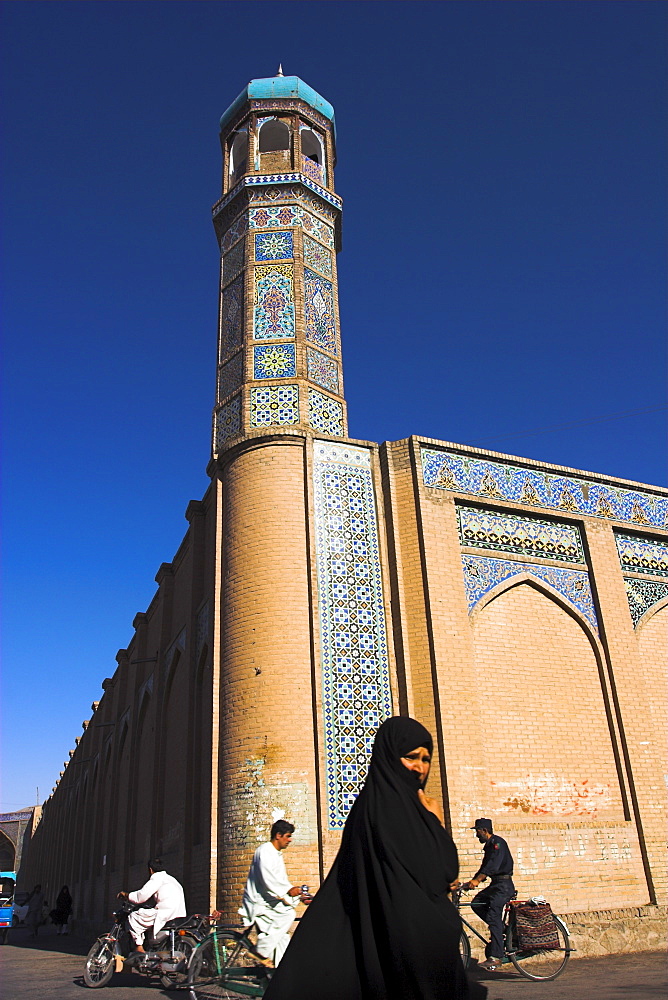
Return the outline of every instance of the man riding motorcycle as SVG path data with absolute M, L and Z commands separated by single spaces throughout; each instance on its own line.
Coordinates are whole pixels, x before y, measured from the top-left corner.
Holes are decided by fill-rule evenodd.
M 161 859 L 155 858 L 148 861 L 149 879 L 141 889 L 129 893 L 124 891 L 118 893 L 118 898 L 125 899 L 134 904 L 142 904 L 154 898 L 154 905 L 140 908 L 129 914 L 128 919 L 131 934 L 134 939 L 137 953 L 144 953 L 143 940 L 146 931 L 152 927 L 154 940 L 158 936 L 165 924 L 173 919 L 186 917 L 186 909 L 183 888 L 175 878 L 167 873 Z

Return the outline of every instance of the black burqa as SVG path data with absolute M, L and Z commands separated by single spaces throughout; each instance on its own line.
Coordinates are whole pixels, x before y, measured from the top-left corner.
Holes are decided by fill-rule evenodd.
M 418 799 L 419 779 L 399 759 L 422 745 L 432 753 L 432 737 L 420 723 L 407 717 L 394 717 L 381 724 L 375 739 L 367 779 L 346 821 L 339 852 L 327 878 L 306 911 L 264 995 L 264 1000 L 455 1000 L 468 997 L 464 970 L 459 955 L 460 917 L 447 896 L 449 884 L 458 876 L 457 848 L 436 817 Z

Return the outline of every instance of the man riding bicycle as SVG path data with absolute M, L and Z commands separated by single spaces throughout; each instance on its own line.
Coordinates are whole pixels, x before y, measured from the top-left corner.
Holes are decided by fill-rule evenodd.
M 489 926 L 491 939 L 485 950 L 487 962 L 481 964 L 481 968 L 494 968 L 501 963 L 504 952 L 503 910 L 507 901 L 513 898 L 516 890 L 512 879 L 513 871 L 513 858 L 505 840 L 493 833 L 492 819 L 480 818 L 475 821 L 474 831 L 478 839 L 484 846 L 482 863 L 475 875 L 467 882 L 462 884 L 463 890 L 475 888 L 489 877 L 492 883 L 476 895 L 471 902 L 471 908 Z
M 161 860 L 157 858 L 148 862 L 149 879 L 141 889 L 129 893 L 124 891 L 118 893 L 118 897 L 135 904 L 143 904 L 154 898 L 154 905 L 136 910 L 128 915 L 130 931 L 135 941 L 137 952 L 144 953 L 143 941 L 145 933 L 149 928 L 153 927 L 153 935 L 155 939 L 168 921 L 186 916 L 186 908 L 183 888 L 175 878 L 167 873 Z

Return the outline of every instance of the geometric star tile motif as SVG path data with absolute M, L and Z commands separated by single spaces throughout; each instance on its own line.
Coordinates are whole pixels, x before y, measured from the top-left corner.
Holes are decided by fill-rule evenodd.
M 334 299 L 332 282 L 327 280 L 305 267 L 304 272 L 305 312 L 306 338 L 313 344 L 324 349 L 336 355 L 336 333 L 334 317 Z
M 225 442 L 230 438 L 241 432 L 241 396 L 239 394 L 219 409 L 216 415 L 216 451 L 219 451 Z
M 322 433 L 334 436 L 343 436 L 344 432 L 343 419 L 343 404 L 315 390 L 309 389 L 309 425 Z
M 479 509 L 457 506 L 460 540 L 462 545 L 491 550 L 510 552 L 525 555 L 534 558 L 561 560 L 585 565 L 585 558 L 579 530 L 574 526 Z
M 627 577 L 623 577 L 631 616 L 635 627 L 646 611 L 654 605 L 668 596 L 668 582 L 662 581 L 654 581 Z
M 497 500 L 506 500 L 560 511 L 573 512 L 635 524 L 662 527 L 668 525 L 668 498 L 640 491 L 612 486 L 573 476 L 568 476 L 451 453 L 438 449 L 423 447 L 421 451 L 423 481 L 425 486 L 454 491 Z
M 296 371 L 295 344 L 271 344 L 254 346 L 254 379 L 295 377 Z
M 307 376 L 309 380 L 334 393 L 339 393 L 339 389 L 338 366 L 336 362 L 317 351 L 307 347 Z
M 598 626 L 588 573 L 581 571 L 534 563 L 524 563 L 491 557 L 462 554 L 465 587 L 470 612 L 481 598 L 496 585 L 521 573 L 527 573 L 548 584 L 577 609 L 584 618 L 597 630 Z
M 221 322 L 221 361 L 241 345 L 243 325 L 243 299 L 244 279 L 242 274 L 230 284 L 225 290 L 222 297 Z
M 297 204 L 287 204 L 251 209 L 248 215 L 248 229 L 282 228 L 289 226 L 300 226 L 307 232 L 314 236 L 327 246 L 333 248 L 335 243 L 333 227 L 319 219 Z
M 259 233 L 255 235 L 255 256 L 257 261 L 292 259 L 293 255 L 293 237 L 291 231 L 281 232 Z
M 331 278 L 332 274 L 332 258 L 331 253 L 315 241 L 304 235 L 303 240 L 304 263 L 315 270 Z
M 295 329 L 295 318 L 292 279 L 292 264 L 274 264 L 255 266 L 255 300 L 253 338 L 258 339 L 285 339 L 294 337 Z
M 615 537 L 622 571 L 648 574 L 668 577 L 668 544 L 659 540 L 651 540 L 637 536 L 615 533 Z
M 299 423 L 299 406 L 298 385 L 283 385 L 282 386 L 250 387 L 250 427 L 258 427 L 276 425 L 295 424 Z
M 315 440 L 314 445 L 314 488 L 316 560 L 320 627 L 327 816 L 329 829 L 341 829 L 366 775 L 376 728 L 392 714 L 385 618 L 374 491 L 368 450 Z
M 222 401 L 239 387 L 243 379 L 243 353 L 241 351 L 219 369 L 218 386 L 218 402 Z

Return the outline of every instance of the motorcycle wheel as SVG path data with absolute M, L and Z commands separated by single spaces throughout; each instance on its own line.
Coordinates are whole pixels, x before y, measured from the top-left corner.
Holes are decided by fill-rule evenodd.
M 90 988 L 99 988 L 105 986 L 110 980 L 115 970 L 115 958 L 112 944 L 107 938 L 99 938 L 90 949 L 85 962 L 83 977 L 86 986 Z
M 160 974 L 160 982 L 164 989 L 182 989 L 188 982 L 188 967 L 191 955 L 198 943 L 195 939 L 189 936 L 178 937 L 179 949 L 183 954 L 182 968 L 174 972 Z

